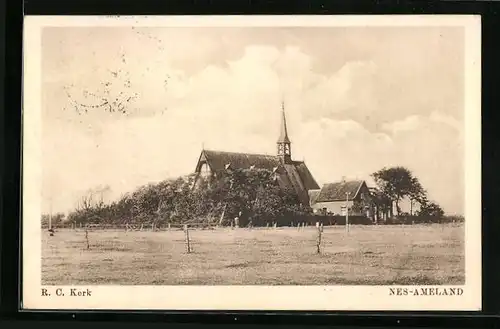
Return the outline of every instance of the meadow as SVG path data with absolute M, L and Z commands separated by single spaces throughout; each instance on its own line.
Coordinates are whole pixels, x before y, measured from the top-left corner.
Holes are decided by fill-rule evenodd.
M 315 227 L 295 228 L 221 228 L 210 230 L 193 229 L 189 231 L 192 252 L 188 254 L 183 230 L 158 231 L 88 230 L 88 249 L 84 230 L 63 229 L 50 236 L 46 230 L 42 230 L 42 284 L 47 285 L 363 285 L 464 284 L 464 224 L 431 224 L 426 225 L 385 225 L 375 226 L 353 225 L 347 234 L 344 226 L 325 226 L 322 234 L 321 253 L 317 253 L 317 240 L 318 232 Z

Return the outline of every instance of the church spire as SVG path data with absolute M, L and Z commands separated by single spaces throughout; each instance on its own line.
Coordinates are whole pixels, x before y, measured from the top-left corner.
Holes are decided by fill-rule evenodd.
M 286 121 L 284 106 L 284 102 L 282 102 L 281 107 L 282 111 L 281 126 L 280 136 L 278 142 L 285 143 L 290 143 L 290 141 L 288 137 Z
M 277 142 L 277 146 L 278 156 L 285 162 L 283 163 L 287 163 L 291 162 L 291 144 L 290 140 L 288 136 L 286 121 L 284 105 L 284 102 L 282 102 L 281 107 L 282 111 L 281 124 L 281 129 L 279 138 Z

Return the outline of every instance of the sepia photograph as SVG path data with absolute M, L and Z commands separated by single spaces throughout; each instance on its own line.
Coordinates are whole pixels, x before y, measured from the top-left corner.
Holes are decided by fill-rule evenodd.
M 473 16 L 415 16 L 354 16 L 98 17 L 27 17 L 25 23 L 23 137 L 23 306 L 29 308 L 124 309 L 449 310 L 474 310 L 481 309 L 480 18 Z

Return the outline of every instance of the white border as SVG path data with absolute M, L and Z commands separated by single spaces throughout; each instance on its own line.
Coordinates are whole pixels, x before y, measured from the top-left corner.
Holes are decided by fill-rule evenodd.
M 24 23 L 24 52 L 23 203 L 23 292 L 23 309 L 94 309 L 179 310 L 355 310 L 366 311 L 399 310 L 472 311 L 481 309 L 481 74 L 481 16 L 439 15 L 426 16 L 412 15 L 375 16 L 152 16 L 148 17 L 88 16 L 26 16 Z M 39 223 L 41 195 L 41 149 L 40 144 L 41 126 L 41 32 L 44 26 L 132 26 L 215 26 L 219 27 L 256 26 L 389 26 L 393 27 L 412 26 L 463 26 L 465 30 L 466 73 L 465 98 L 466 109 L 465 150 L 466 203 L 465 214 L 466 283 L 463 287 L 463 296 L 389 296 L 389 287 L 383 286 L 91 286 L 92 297 L 41 297 L 41 231 Z

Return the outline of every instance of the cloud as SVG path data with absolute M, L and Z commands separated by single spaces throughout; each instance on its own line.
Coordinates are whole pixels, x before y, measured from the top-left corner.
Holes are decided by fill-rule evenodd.
M 409 131 L 413 131 L 417 129 L 421 124 L 421 119 L 420 117 L 416 115 L 412 115 L 402 120 L 395 121 L 390 123 L 386 123 L 382 125 L 382 128 L 391 132 L 394 134 L 397 134 L 401 132 Z
M 419 113 L 387 119 L 386 103 L 393 108 L 412 108 L 412 98 L 380 92 L 379 77 L 385 72 L 381 64 L 370 60 L 348 61 L 330 74 L 320 74 L 314 71 L 315 58 L 297 46 L 280 48 L 268 45 L 249 45 L 237 57 L 234 53 L 221 65 L 211 64 L 189 73 L 176 65 L 182 53 L 192 62 L 202 57 L 186 50 L 191 46 L 183 44 L 169 56 L 165 55 L 174 45 L 165 45 L 163 51 L 155 40 L 142 44 L 125 43 L 123 47 L 98 48 L 99 42 L 69 47 L 65 70 L 71 74 L 48 76 L 44 90 L 44 195 L 57 194 L 57 207 L 68 209 L 81 192 L 98 185 L 110 185 L 110 194 L 116 197 L 142 184 L 190 172 L 194 169 L 202 145 L 209 149 L 274 154 L 279 133 L 280 103 L 284 99 L 294 159 L 304 158 L 320 184 L 337 180 L 344 176 L 368 179 L 371 173 L 385 166 L 404 165 L 412 169 L 432 196 L 449 211 L 462 211 L 462 128 L 459 119 L 440 110 L 444 105 L 434 106 L 431 114 Z M 62 112 L 58 106 L 65 103 L 62 87 L 72 83 L 75 91 L 93 88 L 109 76 L 109 71 L 122 70 L 131 83 L 131 90 L 139 94 L 132 116 L 124 117 L 97 112 L 79 116 L 71 111 Z M 206 56 L 216 51 L 213 42 L 206 40 L 202 47 Z M 88 56 L 84 63 L 77 51 Z
M 318 181 L 325 183 L 338 180 L 343 176 L 354 178 L 370 180 L 370 174 L 384 167 L 397 166 L 404 166 L 412 170 L 428 191 L 430 198 L 435 200 L 443 206 L 447 212 L 463 212 L 463 190 L 464 186 L 463 167 L 463 142 L 461 132 L 445 123 L 435 120 L 436 114 L 432 116 L 413 116 L 386 125 L 387 133 L 371 132 L 357 122 L 327 119 L 309 122 L 304 125 L 298 138 L 300 142 L 294 147 L 301 151 Z
M 454 116 L 444 114 L 436 111 L 435 111 L 431 113 L 430 118 L 432 121 L 445 124 L 457 130 L 457 131 L 461 131 L 463 130 L 463 126 L 460 122 L 460 121 L 453 117 Z

